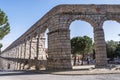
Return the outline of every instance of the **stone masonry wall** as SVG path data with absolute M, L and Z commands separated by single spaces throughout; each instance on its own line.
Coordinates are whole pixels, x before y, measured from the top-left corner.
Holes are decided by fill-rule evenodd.
M 71 54 L 70 35 L 69 27 L 72 21 L 77 20 L 82 20 L 87 22 L 90 23 L 93 28 L 94 32 L 95 51 L 96 53 L 96 67 L 100 67 L 107 66 L 107 61 L 106 48 L 104 36 L 103 23 L 107 20 L 114 20 L 120 22 L 120 5 L 97 5 L 91 4 L 93 5 L 59 5 L 55 7 L 51 10 L 44 16 L 32 26 L 32 27 L 16 40 L 9 46 L 0 54 L 3 58 L 7 58 L 7 60 L 2 60 L 1 63 L 6 63 L 1 65 L 1 67 L 5 69 L 12 69 L 19 70 L 24 69 L 28 69 L 31 67 L 30 65 L 33 60 L 35 60 L 35 58 L 34 58 L 35 56 L 38 62 L 38 59 L 41 59 L 39 53 L 44 55 L 44 45 L 45 47 L 43 36 L 39 35 L 45 33 L 45 31 L 48 27 L 49 31 L 48 36 L 48 52 L 47 69 L 70 69 L 72 68 L 71 63 L 71 58 L 70 54 Z M 38 66 L 36 62 L 36 69 L 39 69 L 39 64 Z M 33 37 L 35 33 L 36 36 L 34 37 L 38 37 L 34 40 Z M 30 39 L 33 39 L 31 43 L 30 40 Z M 40 46 L 43 45 L 42 47 Z M 26 68 L 24 67 L 27 66 Z M 35 40 L 35 44 L 34 42 Z

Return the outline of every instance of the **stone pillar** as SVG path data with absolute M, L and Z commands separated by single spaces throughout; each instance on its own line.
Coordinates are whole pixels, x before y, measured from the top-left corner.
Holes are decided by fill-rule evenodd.
M 32 39 L 30 39 L 29 42 L 29 59 L 31 59 L 31 51 Z
M 30 39 L 26 40 L 25 46 L 26 46 L 24 54 L 25 56 L 25 62 L 24 69 L 29 69 L 30 68 L 29 65 L 29 60 L 30 56 L 29 58 L 30 54 L 30 40 L 28 40 Z
M 23 45 L 21 42 L 20 47 L 20 55 L 19 59 L 21 60 L 20 63 L 19 70 L 21 70 L 22 63 L 22 59 L 21 61 L 22 57 L 23 47 L 22 49 Z
M 70 36 L 70 31 L 66 29 L 59 29 L 48 33 L 48 53 L 47 68 L 49 70 L 55 70 L 68 69 L 72 69 L 71 60 L 71 51 Z
M 23 59 L 25 59 L 26 55 L 26 41 L 24 41 L 24 44 L 23 49 L 24 47 L 23 54 Z M 25 69 L 25 62 L 24 60 L 23 69 Z
M 45 42 L 44 33 L 43 35 L 41 34 L 39 38 L 38 53 L 38 60 L 47 60 L 46 55 L 46 51 L 45 53 L 46 49 L 45 46 Z
M 15 46 L 15 59 L 17 60 L 17 46 Z M 16 60 L 15 63 L 15 70 L 17 70 L 17 62 Z
M 29 59 L 29 58 L 30 46 L 29 48 L 30 44 L 28 39 L 26 42 L 26 48 L 25 59 Z
M 18 63 L 19 59 L 19 44 L 17 47 L 17 70 L 19 70 L 19 61 Z
M 31 53 L 32 43 L 32 39 L 30 39 L 29 42 L 29 60 L 28 58 L 29 64 L 29 70 L 31 67 L 31 63 L 32 65 L 31 59 L 31 55 L 32 51 Z
M 24 42 L 22 42 L 21 45 L 21 58 L 20 58 L 22 62 L 21 63 L 21 70 L 25 69 L 24 68 L 24 61 L 23 63 L 24 57 L 24 53 L 25 47 L 24 46 Z
M 18 47 L 19 48 L 18 55 L 19 53 L 18 58 L 19 62 L 18 63 L 18 70 L 22 69 L 21 68 L 21 61 L 20 63 L 21 55 L 21 44 L 19 44 Z
M 34 59 L 37 55 L 36 56 L 37 51 L 36 47 L 37 45 L 37 41 L 36 37 L 33 37 L 31 41 L 31 59 Z
M 99 23 L 95 25 L 94 28 L 94 39 L 95 51 L 95 55 L 96 59 L 95 57 L 96 61 L 96 67 L 103 67 L 107 66 L 107 58 L 106 49 L 106 45 L 104 37 L 104 31 L 102 27 L 103 24 L 101 23 Z
M 39 54 L 39 40 L 40 36 L 37 37 L 37 38 L 36 51 L 35 64 L 35 69 L 38 70 L 39 70 L 38 58 Z
M 24 54 L 24 43 L 22 41 L 21 46 L 21 62 L 22 60 L 21 65 L 21 70 L 23 70 L 24 62 L 23 64 Z
M 28 58 L 32 60 L 30 60 L 31 62 L 29 62 L 29 64 L 31 67 L 29 68 L 33 68 L 31 69 L 35 68 L 35 66 L 36 64 L 37 63 L 33 63 L 32 61 L 37 58 L 37 53 L 38 55 L 37 51 L 38 53 L 37 48 L 37 44 L 38 46 L 37 41 L 37 40 L 36 36 L 32 37 L 31 38 L 29 47 L 30 51 L 30 54 L 32 54 L 28 56 L 31 58 Z M 33 64 L 34 64 L 35 64 L 34 66 Z
M 38 60 L 39 48 L 39 35 L 37 38 L 36 50 L 36 57 Z
M 24 46 L 24 50 L 23 59 L 25 59 L 26 53 L 26 42 L 25 40 Z
M 15 50 L 13 46 L 12 51 L 12 57 L 14 60 L 15 56 Z M 12 70 L 14 70 L 15 66 L 15 62 L 13 60 L 12 62 Z

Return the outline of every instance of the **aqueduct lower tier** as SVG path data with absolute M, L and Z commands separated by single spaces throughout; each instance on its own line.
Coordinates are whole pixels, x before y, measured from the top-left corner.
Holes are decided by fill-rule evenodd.
M 71 22 L 75 20 L 82 20 L 87 22 L 90 23 L 93 28 L 94 32 L 95 51 L 96 55 L 96 67 L 106 66 L 107 64 L 106 47 L 105 43 L 103 25 L 104 21 L 109 20 L 115 20 L 119 22 L 120 22 L 120 5 L 60 5 L 55 7 L 51 10 L 44 16 L 38 21 L 26 32 L 20 37 L 15 41 L 1 53 L 1 58 L 0 62 L 2 70 L 3 69 L 14 69 L 16 70 L 25 69 L 25 65 L 29 64 L 29 68 L 31 67 L 33 63 L 35 64 L 35 68 L 38 69 L 39 69 L 41 65 L 45 63 L 44 61 L 46 60 L 45 49 L 45 42 L 44 35 L 45 31 L 48 27 L 49 30 L 48 37 L 48 56 L 46 64 L 47 64 L 46 67 L 48 69 L 70 69 L 72 68 L 71 61 L 71 55 L 70 57 L 71 51 L 70 36 L 70 32 L 69 27 Z

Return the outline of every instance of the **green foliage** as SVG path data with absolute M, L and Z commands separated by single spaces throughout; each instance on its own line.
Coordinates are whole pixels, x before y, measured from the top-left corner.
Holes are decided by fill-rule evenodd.
M 116 48 L 118 44 L 119 43 L 112 40 L 109 41 L 108 42 L 107 40 L 106 45 L 107 57 L 110 58 L 112 58 L 114 56 Z
M 92 51 L 92 39 L 87 36 L 79 37 L 80 36 L 76 37 L 75 37 L 71 39 L 71 44 L 72 54 L 75 54 L 73 55 L 77 54 L 81 54 L 88 53 Z
M 10 27 L 8 21 L 8 19 L 5 13 L 0 9 L 0 39 L 1 39 L 10 32 Z
M 93 49 L 91 48 L 93 48 L 92 43 L 92 38 L 87 37 L 89 36 L 85 36 L 83 37 L 85 42 L 85 46 L 84 53 L 91 53 Z
M 114 55 L 114 57 L 118 57 L 119 56 L 120 58 L 120 43 L 119 43 L 116 48 Z
M 72 52 L 71 53 L 73 54 L 74 58 L 74 65 L 76 65 L 76 58 L 77 54 L 82 54 L 83 55 L 82 60 L 82 64 L 80 65 L 83 65 L 84 54 L 87 54 L 92 51 L 92 39 L 87 36 L 79 37 L 80 36 L 76 37 L 75 37 L 71 39 L 71 46 Z
M 84 42 L 82 37 L 75 37 L 71 39 L 71 42 L 72 54 L 77 54 L 81 52 L 83 48 L 84 50 L 85 47 Z

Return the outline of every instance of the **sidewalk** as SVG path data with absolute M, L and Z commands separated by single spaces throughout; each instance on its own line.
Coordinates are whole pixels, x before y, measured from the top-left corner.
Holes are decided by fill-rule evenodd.
M 74 65 L 73 70 L 63 71 L 55 72 L 51 72 L 51 74 L 60 75 L 91 75 L 104 74 L 119 74 L 120 72 L 120 65 L 116 65 L 116 67 L 112 68 L 102 68 L 92 69 L 96 66 L 92 65 L 84 65 L 82 66 L 75 66 Z
M 46 71 L 42 70 L 38 71 L 40 70 L 17 70 L 19 71 L 15 70 L 16 71 L 12 70 L 14 71 L 10 70 L 4 70 L 2 71 L 1 69 L 0 74 L 0 76 L 5 75 L 21 75 L 25 74 L 23 75 L 27 74 L 25 75 L 32 74 L 46 74 L 61 75 L 91 75 L 106 74 L 120 74 L 120 65 L 116 65 L 115 67 L 111 68 L 93 68 L 96 66 L 92 65 L 85 65 L 81 66 L 74 66 L 72 70 L 64 70 L 60 71 L 62 70 L 58 71 L 59 70 L 52 71 L 44 70 Z

